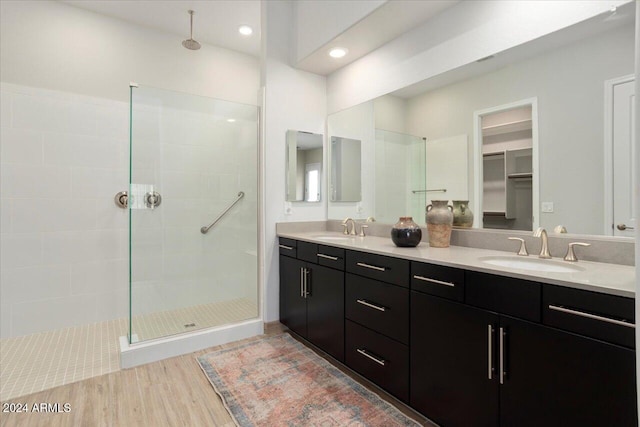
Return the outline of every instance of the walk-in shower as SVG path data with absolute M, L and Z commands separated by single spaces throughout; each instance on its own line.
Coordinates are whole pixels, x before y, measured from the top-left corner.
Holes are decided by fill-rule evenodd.
M 235 323 L 258 317 L 258 206 L 257 202 L 258 164 L 258 107 L 132 84 L 130 111 L 130 183 L 124 204 L 121 192 L 116 198 L 116 204 L 129 209 L 129 288 L 130 304 L 128 341 L 129 345 L 183 333 Z

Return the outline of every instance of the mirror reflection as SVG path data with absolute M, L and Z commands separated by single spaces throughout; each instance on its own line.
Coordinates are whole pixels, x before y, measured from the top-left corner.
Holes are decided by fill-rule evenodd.
M 361 141 L 356 139 L 347 138 L 332 136 L 330 148 L 331 166 L 330 187 L 331 201 L 338 202 L 355 202 L 360 201 L 362 197 L 361 192 Z
M 319 202 L 321 198 L 323 167 L 323 135 L 308 132 L 292 130 L 288 130 L 286 136 L 286 201 L 305 202 Z
M 352 132 L 362 135 L 363 164 L 362 201 L 347 208 L 329 202 L 329 218 L 342 219 L 347 216 L 362 218 L 374 216 L 391 224 L 398 216 L 412 215 L 416 221 L 424 224 L 424 207 L 431 200 L 469 200 L 469 206 L 475 215 L 474 227 L 482 227 L 529 230 L 539 226 L 552 230 L 561 225 L 571 234 L 633 236 L 635 221 L 631 212 L 631 178 L 629 162 L 632 137 L 623 123 L 630 123 L 631 112 L 619 107 L 632 104 L 635 45 L 635 4 L 631 2 L 610 12 L 471 64 L 329 116 L 329 126 L 352 127 Z M 414 196 L 413 190 L 425 190 L 425 199 L 418 202 L 422 208 L 418 215 L 409 205 L 394 201 L 380 202 L 380 196 L 389 194 L 388 185 L 373 154 L 377 149 L 375 128 L 426 139 L 424 163 L 426 176 L 423 188 L 393 187 L 401 190 L 407 200 Z M 431 152 L 428 147 L 434 141 L 456 141 L 464 147 L 456 152 Z M 522 106 L 523 101 L 529 101 L 530 118 L 510 119 L 499 115 Z M 387 154 L 384 165 L 395 161 Z M 445 190 L 440 193 L 430 193 L 426 190 Z M 405 162 L 404 170 L 412 166 Z

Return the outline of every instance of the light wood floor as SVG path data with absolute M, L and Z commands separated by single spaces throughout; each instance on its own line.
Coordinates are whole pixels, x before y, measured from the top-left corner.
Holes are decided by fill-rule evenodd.
M 197 356 L 238 343 L 232 343 L 169 359 L 80 381 L 29 395 L 9 401 L 13 403 L 27 403 L 30 409 L 35 403 L 60 404 L 61 412 L 65 403 L 72 405 L 69 413 L 0 413 L 0 426 L 51 427 L 56 426 L 73 427 L 116 426 L 137 427 L 152 426 L 156 427 L 169 426 L 209 426 L 232 427 L 234 423 L 196 361 Z M 405 413 L 424 425 L 432 426 L 426 420 L 390 398 L 379 390 L 373 390 Z M 265 328 L 268 335 L 283 331 L 281 324 L 270 324 Z

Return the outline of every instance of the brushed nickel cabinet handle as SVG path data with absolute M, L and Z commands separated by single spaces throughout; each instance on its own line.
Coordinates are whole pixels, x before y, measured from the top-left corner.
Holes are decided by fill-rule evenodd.
M 419 280 L 428 282 L 451 287 L 455 287 L 454 283 L 437 280 L 418 275 L 414 275 L 413 278 Z
M 367 268 L 379 271 L 386 271 L 386 268 L 384 267 L 380 267 L 364 263 L 357 262 L 356 265 L 366 268 Z
M 311 294 L 309 284 L 309 275 L 310 271 L 306 268 L 303 269 L 304 281 L 304 298 L 306 299 Z
M 385 366 L 386 362 L 384 359 L 375 356 L 367 352 L 366 349 L 357 349 L 357 352 L 368 358 L 373 361 L 381 365 L 381 366 Z
M 292 250 L 295 248 L 281 244 L 279 244 L 279 248 L 285 249 L 288 250 Z
M 317 253 L 317 256 L 321 258 L 327 259 L 335 261 L 336 261 L 340 258 L 332 256 L 320 253 Z
M 563 307 L 564 306 L 549 305 L 548 308 L 552 310 L 583 317 L 601 321 L 631 328 L 635 328 L 635 323 L 628 322 L 621 320 L 613 319 L 606 317 L 584 312 Z
M 304 283 L 304 268 L 301 267 L 300 270 L 300 293 L 302 298 L 305 298 Z
M 493 358 L 492 354 L 493 342 L 493 336 L 494 330 L 492 324 L 488 325 L 488 379 L 492 381 L 493 375 Z
M 499 353 L 500 351 L 499 358 L 499 370 L 500 368 L 499 376 L 500 384 L 504 384 L 505 371 L 504 368 L 505 364 L 504 355 L 504 340 L 506 333 L 503 327 L 499 327 L 499 348 L 500 346 Z
M 386 310 L 386 307 L 377 305 L 366 301 L 367 300 L 358 299 L 357 302 L 358 303 L 377 310 L 383 312 L 387 311 Z

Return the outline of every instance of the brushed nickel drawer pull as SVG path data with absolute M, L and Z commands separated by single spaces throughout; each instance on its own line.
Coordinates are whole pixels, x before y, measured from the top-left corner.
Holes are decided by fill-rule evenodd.
M 635 324 L 621 320 L 614 319 L 584 312 L 570 309 L 560 306 L 550 305 L 547 307 L 551 310 L 558 311 L 569 314 L 601 321 L 631 328 L 635 328 Z
M 384 359 L 374 356 L 370 354 L 364 349 L 357 349 L 357 352 L 368 358 L 373 361 L 381 365 L 381 366 L 385 366 L 386 361 Z
M 446 282 L 434 279 L 433 279 L 418 275 L 414 275 L 413 278 L 419 280 L 428 282 L 451 287 L 455 287 L 455 284 L 450 282 Z
M 317 256 L 321 258 L 328 259 L 333 261 L 337 261 L 339 259 L 338 257 L 330 256 L 325 254 L 319 253 L 317 253 Z
M 386 311 L 386 307 L 381 306 L 373 304 L 364 300 L 358 299 L 357 302 L 358 303 L 377 310 L 384 312 Z
M 375 270 L 380 271 L 386 271 L 386 268 L 384 267 L 380 267 L 364 263 L 357 262 L 356 265 L 359 266 Z
M 293 250 L 295 248 L 281 244 L 279 244 L 279 247 L 283 249 L 289 250 Z

